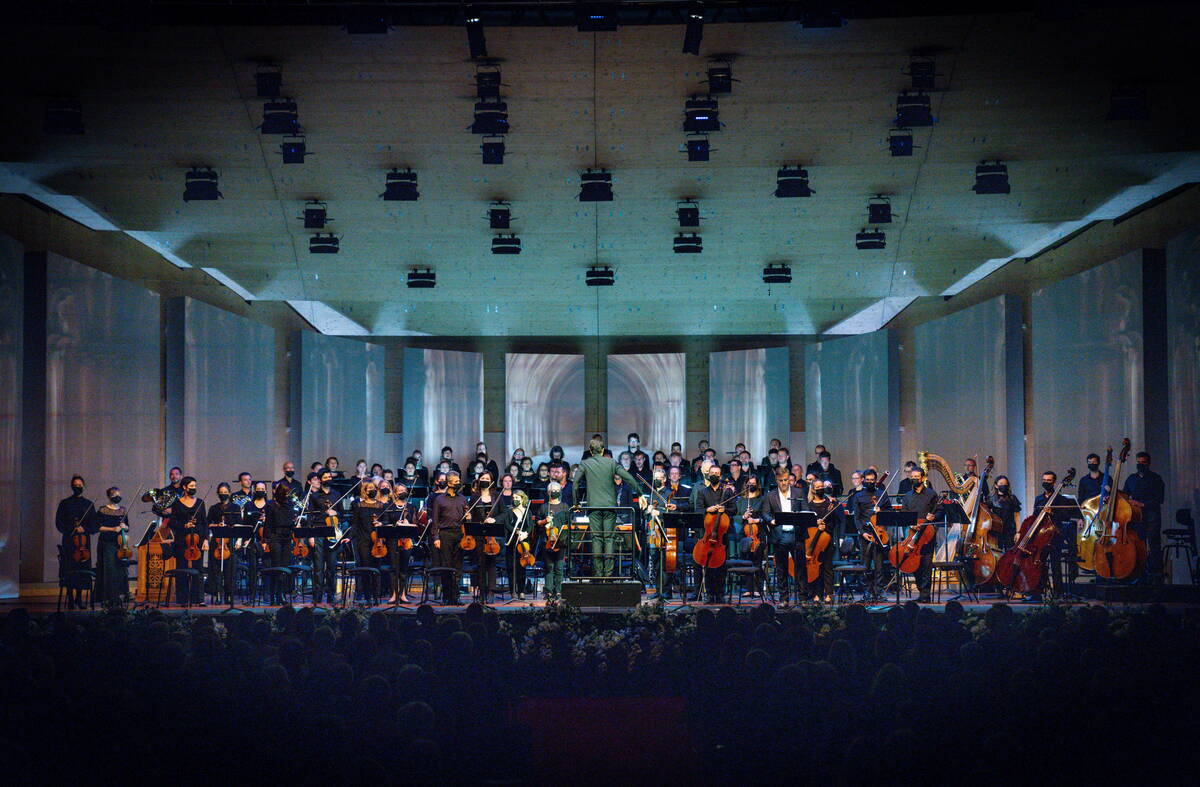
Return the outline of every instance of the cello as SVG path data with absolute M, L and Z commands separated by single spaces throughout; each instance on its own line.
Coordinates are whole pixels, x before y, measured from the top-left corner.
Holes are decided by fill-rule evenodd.
M 931 521 L 921 519 L 914 525 L 910 526 L 909 532 L 903 540 L 893 546 L 889 551 L 888 556 L 889 562 L 901 572 L 912 574 L 920 567 L 922 549 L 933 540 L 936 535 L 936 525 Z M 921 488 L 922 490 L 929 481 L 925 481 Z M 921 491 L 914 487 L 913 492 Z
M 994 467 L 994 458 L 989 455 L 979 482 L 972 487 L 965 507 L 968 514 L 967 532 L 961 544 L 963 556 L 969 560 L 975 586 L 986 585 L 993 580 L 997 563 L 1003 554 L 998 541 L 997 533 L 1003 526 L 1002 522 L 982 500 L 982 492 Z
M 704 520 L 705 533 L 697 542 L 693 550 L 693 559 L 701 569 L 717 568 L 723 565 L 726 559 L 725 537 L 731 524 L 730 516 L 724 509 L 725 504 L 740 495 L 733 490 L 732 485 L 727 483 L 723 488 L 727 491 L 734 491 L 734 493 L 724 498 L 717 504 L 722 509 L 717 512 L 706 512 Z
M 1084 501 L 1080 501 L 1080 508 L 1084 515 L 1084 523 L 1077 533 L 1076 544 L 1077 557 L 1080 568 L 1090 571 L 1095 571 L 1094 553 L 1096 541 L 1100 534 L 1100 513 L 1105 509 L 1109 492 L 1111 488 L 1111 478 L 1110 474 L 1113 457 L 1113 448 L 1109 446 L 1106 454 L 1105 467 L 1100 486 L 1101 493 Z
M 1142 505 L 1118 489 L 1121 469 L 1130 452 L 1130 439 L 1124 438 L 1116 472 L 1113 478 L 1113 486 L 1100 519 L 1100 532 L 1095 545 L 1094 556 L 1095 570 L 1098 575 L 1107 579 L 1125 579 L 1137 572 L 1143 567 L 1146 556 L 1146 546 L 1139 536 L 1131 530 L 1131 523 L 1142 521 Z
M 853 492 L 840 501 L 833 500 L 828 510 L 817 521 L 817 526 L 808 528 L 805 543 L 806 573 L 806 583 L 814 583 L 820 575 L 822 564 L 820 557 L 828 547 L 833 535 L 828 528 L 821 529 L 827 518 L 840 509 Z M 789 560 L 789 574 L 794 577 L 794 565 Z
M 1023 593 L 1037 592 L 1041 587 L 1045 571 L 1046 553 L 1059 531 L 1050 514 L 1053 503 L 1063 489 L 1072 483 L 1077 470 L 1072 467 L 1055 488 L 1040 511 L 1026 518 L 1021 524 L 1014 546 L 1004 553 L 997 564 L 994 575 L 997 582 L 1007 590 Z

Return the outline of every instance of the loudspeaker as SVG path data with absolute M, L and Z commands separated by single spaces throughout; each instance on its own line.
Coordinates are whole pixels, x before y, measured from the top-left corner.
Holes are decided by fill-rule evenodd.
M 562 596 L 565 601 L 577 607 L 635 607 L 641 602 L 642 584 L 631 580 L 597 580 L 595 581 L 564 581 L 562 585 Z

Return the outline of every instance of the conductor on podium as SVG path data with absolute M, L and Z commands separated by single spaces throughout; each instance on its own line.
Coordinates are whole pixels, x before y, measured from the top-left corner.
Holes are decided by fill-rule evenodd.
M 613 507 L 617 505 L 617 493 L 614 478 L 618 476 L 633 489 L 637 488 L 637 480 L 612 458 L 604 456 L 604 444 L 601 439 L 593 437 L 588 444 L 588 455 L 576 468 L 572 479 L 574 490 L 574 503 L 578 507 L 580 495 L 580 475 L 585 479 L 587 493 L 587 503 L 589 508 Z M 612 510 L 592 510 L 588 515 L 593 545 L 592 549 L 594 577 L 608 577 L 612 575 L 614 562 L 616 512 Z

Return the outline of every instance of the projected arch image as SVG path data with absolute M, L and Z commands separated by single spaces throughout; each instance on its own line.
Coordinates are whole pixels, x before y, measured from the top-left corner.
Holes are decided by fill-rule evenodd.
M 511 455 L 515 448 L 520 447 L 537 461 L 544 459 L 553 445 L 562 445 L 569 461 L 576 461 L 582 451 L 584 435 L 584 364 L 582 355 L 561 355 L 512 353 L 506 355 L 506 457 Z
M 649 453 L 657 449 L 668 450 L 673 441 L 683 442 L 685 437 L 685 356 L 681 353 L 656 353 L 648 354 L 610 355 L 607 360 L 607 420 L 609 428 L 609 441 L 615 453 L 624 450 L 626 434 L 638 432 L 643 448 Z

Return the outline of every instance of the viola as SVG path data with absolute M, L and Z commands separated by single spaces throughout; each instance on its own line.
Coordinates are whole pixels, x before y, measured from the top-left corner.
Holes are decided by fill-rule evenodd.
M 869 542 L 878 544 L 880 546 L 886 546 L 890 540 L 886 528 L 878 524 L 877 516 L 880 510 L 879 505 L 879 495 L 872 493 L 872 503 L 874 511 L 869 520 L 869 529 L 862 533 L 863 538 Z M 877 489 L 881 483 L 885 492 L 887 487 L 887 480 L 890 473 L 885 471 L 875 484 Z
M 489 536 L 484 538 L 484 544 L 483 551 L 485 555 L 493 556 L 499 554 L 500 550 L 500 544 L 496 538 Z
M 229 539 L 225 538 L 216 538 L 210 550 L 210 560 L 222 561 L 229 560 L 231 556 L 231 552 L 229 546 Z
M 536 559 L 531 550 L 527 541 L 519 541 L 515 547 L 520 565 L 527 568 L 535 565 Z
M 90 536 L 85 532 L 77 532 L 72 535 L 72 541 L 73 551 L 72 555 L 73 559 L 76 563 L 90 562 L 91 558 L 90 545 Z
M 184 560 L 190 563 L 200 560 L 201 556 L 200 543 L 200 538 L 194 527 L 189 525 L 186 530 L 186 534 L 184 538 L 185 549 L 183 554 Z
M 1131 530 L 1131 523 L 1142 521 L 1142 505 L 1127 494 L 1118 490 L 1121 469 L 1130 451 L 1130 440 L 1124 438 L 1111 493 L 1100 521 L 1101 532 L 1097 539 L 1093 556 L 1097 575 L 1111 579 L 1125 579 L 1140 571 L 1144 566 L 1147 553 L 1146 545 L 1138 535 Z
M 117 560 L 130 560 L 132 557 L 132 550 L 129 546 L 127 532 L 123 529 L 118 533 L 117 540 L 118 547 L 117 550 Z
M 1063 488 L 1072 482 L 1076 472 L 1075 468 L 1070 468 L 1067 474 L 1059 483 L 1049 497 L 1046 505 L 1036 514 L 1026 518 L 1021 524 L 1014 546 L 1004 553 L 997 563 L 994 576 L 1000 585 L 1008 590 L 1024 593 L 1036 592 L 1041 587 L 1045 572 L 1046 554 L 1058 531 L 1050 512 L 1054 501 Z
M 292 537 L 293 541 L 292 554 L 294 557 L 302 559 L 308 556 L 309 552 L 309 547 L 302 538 L 300 539 L 293 535 Z

